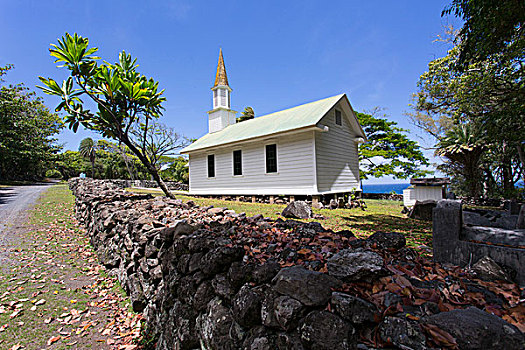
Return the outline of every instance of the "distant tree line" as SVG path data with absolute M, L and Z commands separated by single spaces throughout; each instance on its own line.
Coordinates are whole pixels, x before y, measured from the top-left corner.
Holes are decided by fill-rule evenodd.
M 3 86 L 3 77 L 14 66 L 8 65 L 0 68 L 0 117 L 0 181 L 11 180 L 37 180 L 45 177 L 47 171 L 52 168 L 56 155 L 61 149 L 55 137 L 63 127 L 63 123 L 58 115 L 49 111 L 40 98 L 22 84 Z
M 66 151 L 56 155 L 56 160 L 54 163 L 55 174 L 59 177 L 66 179 L 79 176 L 80 172 L 98 179 L 116 179 L 147 180 L 151 179 L 151 175 L 139 159 L 128 149 L 115 143 L 105 140 L 94 141 L 90 138 L 86 138 L 82 140 L 78 151 Z M 175 181 L 188 183 L 188 173 L 187 160 L 181 156 L 166 156 L 164 155 L 158 158 L 157 164 L 160 175 L 164 181 Z

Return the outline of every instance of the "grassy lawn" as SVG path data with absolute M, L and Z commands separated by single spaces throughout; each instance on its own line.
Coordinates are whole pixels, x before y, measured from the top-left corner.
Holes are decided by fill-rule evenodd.
M 78 226 L 74 217 L 73 197 L 65 185 L 54 185 L 44 193 L 30 215 L 30 222 L 25 229 L 19 230 L 8 244 L 8 261 L 0 270 L 0 349 L 67 349 L 71 348 L 94 349 L 108 349 L 125 340 L 118 340 L 118 332 L 130 331 L 139 332 L 140 324 L 138 317 L 129 312 L 116 279 L 106 277 L 89 244 L 89 240 L 83 229 Z M 128 319 L 136 322 L 131 329 L 118 330 L 119 321 Z M 112 320 L 114 325 L 107 329 Z
M 431 253 L 432 241 L 432 226 L 431 222 L 410 219 L 401 213 L 402 207 L 402 202 L 385 200 L 366 200 L 367 210 L 355 209 L 340 209 L 332 210 L 328 209 L 314 210 L 314 212 L 322 215 L 327 219 L 321 220 L 303 220 L 307 221 L 318 221 L 326 228 L 336 231 L 345 229 L 350 230 L 358 237 L 366 237 L 378 231 L 397 232 L 403 233 L 407 240 L 407 245 L 426 254 Z M 196 203 L 203 206 L 212 205 L 216 207 L 226 207 L 234 210 L 238 213 L 244 212 L 249 216 L 260 214 L 273 219 L 278 219 L 285 205 L 237 202 L 205 198 L 196 198 L 180 194 L 175 194 L 177 198 L 184 200 L 192 200 Z M 149 193 L 156 195 L 163 195 L 158 190 L 128 189 L 136 192 Z

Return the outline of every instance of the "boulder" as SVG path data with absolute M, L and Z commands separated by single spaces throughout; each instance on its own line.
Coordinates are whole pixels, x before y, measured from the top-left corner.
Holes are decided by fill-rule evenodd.
M 416 201 L 413 207 L 408 215 L 410 218 L 428 221 L 432 221 L 432 212 L 435 207 L 437 202 L 434 200 L 425 200 L 423 201 Z
M 244 285 L 235 296 L 232 301 L 232 310 L 235 321 L 244 327 L 251 327 L 261 323 L 261 303 L 263 299 L 261 295 L 255 291 L 248 285 Z
M 253 270 L 252 274 L 254 282 L 260 284 L 270 282 L 277 274 L 280 270 L 280 265 L 277 261 L 269 260 L 263 264 L 258 266 Z
M 274 290 L 281 294 L 286 295 L 295 299 L 307 306 L 325 306 L 331 297 L 331 287 L 338 283 L 331 278 L 323 273 L 308 270 L 300 266 L 293 266 L 291 267 L 283 268 L 272 281 L 274 284 Z
M 311 311 L 306 317 L 300 328 L 301 340 L 308 349 L 317 350 L 343 350 L 354 349 L 356 345 L 356 341 L 354 335 L 356 330 L 349 324 L 336 315 L 327 311 Z
M 277 349 L 280 350 L 303 350 L 305 349 L 302 344 L 301 341 L 299 334 L 294 333 L 290 333 L 286 332 L 288 333 L 279 333 L 277 336 Z
M 455 339 L 460 349 L 481 349 L 488 350 L 492 349 L 497 350 L 516 350 L 525 348 L 525 336 L 519 329 L 495 315 L 488 313 L 474 307 L 470 307 L 466 309 L 458 309 L 447 312 L 444 312 L 424 318 L 423 322 L 434 325 L 451 334 Z
M 485 256 L 477 261 L 472 267 L 471 269 L 478 278 L 489 281 L 501 280 L 508 281 L 512 280 L 508 274 L 492 259 L 488 256 Z
M 383 265 L 383 258 L 375 252 L 359 248 L 355 250 L 347 249 L 340 251 L 328 260 L 327 265 L 328 273 L 333 276 L 346 282 L 355 281 L 376 276 L 381 273 Z
M 201 260 L 201 271 L 206 275 L 213 275 L 227 270 L 233 262 L 242 260 L 244 254 L 244 250 L 239 247 L 220 247 L 210 251 L 203 256 Z
M 199 315 L 196 321 L 196 326 L 201 346 L 207 349 L 234 349 L 238 348 L 238 340 L 235 336 L 238 331 L 232 315 L 229 309 L 223 305 L 219 298 L 215 298 L 208 303 L 207 312 Z
M 398 249 L 403 248 L 406 244 L 406 240 L 403 234 L 394 232 L 376 232 L 370 236 L 366 239 L 367 243 L 371 246 L 375 244 L 376 247 L 382 249 L 390 249 L 388 248 Z
M 302 201 L 293 201 L 282 211 L 281 215 L 287 218 L 297 218 L 304 219 L 311 218 L 312 216 L 312 211 L 310 207 L 306 202 Z
M 214 215 L 223 215 L 226 209 L 224 208 L 211 208 L 207 210 L 207 212 L 208 214 L 213 216 Z
M 385 342 L 394 344 L 397 348 L 404 349 L 422 350 L 427 349 L 425 336 L 422 331 L 417 322 L 398 317 L 385 317 L 385 318 L 378 328 L 381 339 Z
M 519 213 L 516 225 L 516 229 L 525 229 L 525 204 L 522 204 Z
M 334 292 L 332 295 L 330 302 L 334 311 L 344 319 L 351 322 L 352 324 L 357 325 L 374 322 L 374 316 L 377 311 L 377 309 L 375 305 L 357 297 L 342 293 Z
M 277 321 L 281 327 L 285 330 L 293 329 L 297 326 L 300 318 L 304 316 L 305 307 L 297 300 L 287 296 L 282 296 L 277 298 L 274 302 L 274 314 Z

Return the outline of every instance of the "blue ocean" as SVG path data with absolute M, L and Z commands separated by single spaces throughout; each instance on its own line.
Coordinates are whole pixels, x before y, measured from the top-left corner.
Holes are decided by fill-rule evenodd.
M 401 184 L 397 183 L 398 184 L 363 184 L 362 186 L 364 194 L 365 193 L 390 193 L 394 192 L 398 194 L 402 194 L 404 189 L 408 188 L 411 185 L 408 183 Z

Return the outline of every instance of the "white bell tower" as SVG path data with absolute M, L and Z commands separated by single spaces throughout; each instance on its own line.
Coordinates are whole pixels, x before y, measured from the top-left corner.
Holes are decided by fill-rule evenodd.
M 220 49 L 216 76 L 214 86 L 211 88 L 213 100 L 213 109 L 208 112 L 209 118 L 209 133 L 219 132 L 228 126 L 236 123 L 236 112 L 230 109 L 231 95 L 232 90 L 229 86 L 222 52 L 222 49 Z

